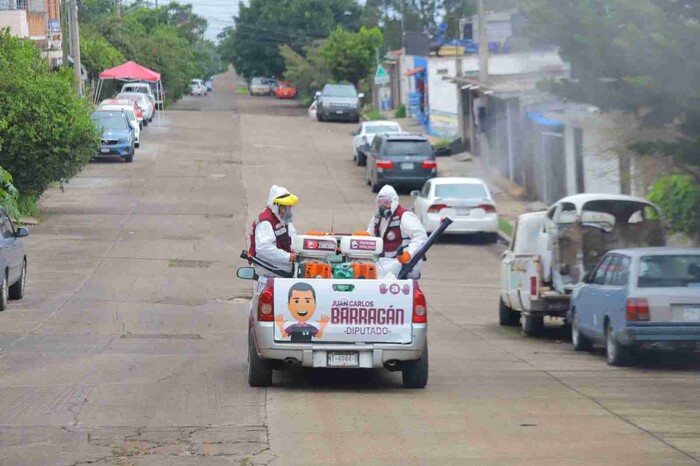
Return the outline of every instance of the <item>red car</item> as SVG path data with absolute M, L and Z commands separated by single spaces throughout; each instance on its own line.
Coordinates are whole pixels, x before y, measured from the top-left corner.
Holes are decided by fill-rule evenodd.
M 294 86 L 287 82 L 279 82 L 275 90 L 275 94 L 278 99 L 294 99 L 297 94 L 297 90 Z

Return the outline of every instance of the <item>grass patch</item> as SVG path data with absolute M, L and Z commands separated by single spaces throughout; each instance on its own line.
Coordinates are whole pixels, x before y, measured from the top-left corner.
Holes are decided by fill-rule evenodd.
M 21 216 L 39 218 L 40 214 L 40 210 L 38 204 L 38 198 L 34 196 L 28 195 L 20 195 L 18 199 L 17 205 L 20 215 Z
M 363 114 L 363 116 L 366 120 L 370 121 L 383 120 L 384 116 L 377 110 L 373 109 Z
M 499 222 L 499 230 L 507 236 L 512 238 L 513 230 L 514 232 L 514 227 L 511 223 L 511 222 L 500 217 Z
M 236 95 L 247 95 L 249 92 L 248 87 L 246 86 L 239 85 L 236 89 Z
M 395 112 L 395 118 L 399 119 L 400 118 L 406 118 L 407 115 L 406 108 L 405 104 L 400 104 L 402 105 L 399 105 Z

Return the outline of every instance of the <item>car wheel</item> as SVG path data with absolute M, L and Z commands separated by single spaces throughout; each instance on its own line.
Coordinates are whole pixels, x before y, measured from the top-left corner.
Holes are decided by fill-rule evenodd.
M 0 311 L 3 311 L 7 309 L 8 297 L 9 292 L 8 287 L 8 279 L 7 272 L 5 272 L 2 277 L 2 283 L 0 283 Z
M 366 164 L 366 155 L 360 151 L 358 151 L 356 160 L 358 166 L 365 166 Z
M 426 345 L 420 359 L 413 361 L 404 361 L 402 365 L 402 379 L 404 388 L 421 389 L 427 386 L 429 370 L 429 360 L 428 345 L 426 340 Z
M 626 366 L 632 364 L 633 353 L 631 348 L 620 344 L 615 338 L 612 324 L 608 320 L 606 327 L 606 343 L 607 363 L 612 366 Z
M 372 181 L 371 182 L 371 188 L 373 193 L 378 193 L 381 187 L 379 183 Z
M 255 349 L 254 342 L 252 336 L 252 332 L 249 331 L 248 346 L 248 356 L 247 373 L 249 385 L 253 387 L 268 387 L 272 385 L 272 368 L 269 361 L 260 358 Z
M 26 259 L 23 262 L 23 267 L 20 278 L 16 283 L 9 287 L 8 294 L 9 299 L 18 300 L 22 299 L 24 296 L 26 282 L 27 264 Z
M 370 186 L 371 185 L 371 181 L 369 171 L 369 167 L 366 166 L 365 171 L 365 181 L 366 185 Z
M 520 313 L 513 310 L 505 304 L 502 298 L 499 301 L 499 324 L 502 326 L 513 326 L 518 325 L 520 318 Z
M 323 118 L 321 113 L 317 110 L 317 114 L 316 115 L 317 121 L 322 122 L 323 122 Z
M 143 122 L 143 126 L 148 126 L 149 121 L 148 119 L 144 119 Z
M 575 309 L 573 309 L 570 327 L 571 327 L 571 336 L 573 348 L 576 352 L 591 351 L 593 348 L 593 344 L 591 340 L 581 333 L 578 321 L 578 317 L 577 313 Z
M 135 143 L 135 148 L 140 148 L 140 142 L 136 142 L 138 143 Z
M 523 314 L 521 317 L 522 332 L 524 336 L 533 337 L 539 336 L 544 328 L 544 317 L 528 315 Z

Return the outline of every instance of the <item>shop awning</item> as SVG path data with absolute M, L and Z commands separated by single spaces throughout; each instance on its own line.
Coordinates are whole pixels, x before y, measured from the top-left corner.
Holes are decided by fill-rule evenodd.
M 562 122 L 548 118 L 540 113 L 530 112 L 527 114 L 528 118 L 540 125 L 551 127 L 561 127 L 565 125 Z
M 426 67 L 422 66 L 410 70 L 405 73 L 405 76 L 412 76 L 422 72 L 426 70 Z

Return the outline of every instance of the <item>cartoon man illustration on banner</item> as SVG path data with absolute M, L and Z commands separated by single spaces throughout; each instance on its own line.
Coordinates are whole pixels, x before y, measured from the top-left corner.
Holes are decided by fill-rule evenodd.
M 322 315 L 318 322 L 319 328 L 307 322 L 313 317 L 317 306 L 315 289 L 307 283 L 296 283 L 289 289 L 288 296 L 288 308 L 293 318 L 296 322 L 290 325 L 286 325 L 284 318 L 281 314 L 276 315 L 275 320 L 283 338 L 291 337 L 291 342 L 311 342 L 312 338 L 321 339 L 325 328 L 328 324 L 330 319 L 327 315 Z

